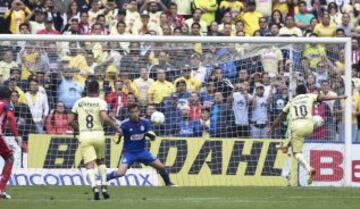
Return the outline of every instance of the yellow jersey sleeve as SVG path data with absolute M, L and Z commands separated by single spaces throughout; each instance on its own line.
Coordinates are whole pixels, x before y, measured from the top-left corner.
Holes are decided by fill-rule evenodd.
M 289 111 L 291 107 L 291 102 L 289 101 L 285 107 L 284 107 L 282 111 L 286 113 L 289 113 Z

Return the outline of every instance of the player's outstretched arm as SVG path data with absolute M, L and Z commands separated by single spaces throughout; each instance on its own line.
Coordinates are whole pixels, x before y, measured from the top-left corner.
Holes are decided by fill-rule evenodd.
M 277 116 L 277 117 L 271 126 L 268 131 L 268 135 L 272 135 L 273 130 L 284 120 L 287 115 L 287 113 L 283 111 Z
M 100 116 L 103 122 L 109 125 L 114 128 L 116 132 L 122 136 L 122 132 L 118 124 L 111 118 L 109 116 L 105 111 L 101 111 L 100 114 Z
M 332 100 L 341 99 L 346 99 L 347 97 L 346 95 L 336 96 L 327 96 L 319 95 L 318 99 L 317 99 L 319 102 Z

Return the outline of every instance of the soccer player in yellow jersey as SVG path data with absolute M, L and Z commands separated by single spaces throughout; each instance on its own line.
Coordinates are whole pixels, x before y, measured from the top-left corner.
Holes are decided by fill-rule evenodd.
M 309 175 L 308 184 L 312 184 L 312 179 L 316 172 L 314 168 L 310 167 L 309 163 L 305 159 L 302 153 L 304 139 L 312 134 L 314 126 L 313 122 L 312 115 L 313 106 L 314 102 L 318 102 L 339 99 L 345 99 L 347 96 L 324 96 L 315 94 L 307 93 L 307 89 L 305 85 L 301 84 L 296 88 L 297 96 L 290 100 L 276 119 L 270 128 L 267 134 L 271 135 L 275 128 L 282 122 L 285 117 L 289 114 L 290 129 L 290 133 L 289 135 L 292 148 L 293 155 L 300 164 L 302 166 L 306 169 Z
M 95 174 L 95 167 L 97 166 L 101 179 L 101 191 L 104 199 L 108 199 L 110 197 L 107 191 L 106 174 L 106 167 L 104 159 L 105 137 L 103 127 L 103 123 L 106 123 L 110 125 L 120 134 L 120 129 L 107 114 L 107 103 L 103 100 L 99 98 L 99 82 L 92 80 L 87 83 L 87 89 L 86 96 L 78 100 L 74 105 L 68 121 L 69 125 L 79 130 L 79 148 L 86 167 L 86 175 L 92 188 L 94 195 L 94 200 L 100 200 L 99 190 L 96 185 Z M 77 123 L 75 122 L 77 117 Z

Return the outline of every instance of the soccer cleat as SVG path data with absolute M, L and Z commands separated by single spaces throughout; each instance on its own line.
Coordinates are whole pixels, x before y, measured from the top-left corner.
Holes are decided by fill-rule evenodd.
M 316 172 L 317 171 L 313 168 L 311 168 L 310 171 L 310 173 L 307 181 L 308 185 L 311 185 L 313 181 L 313 177 L 315 176 Z
M 171 183 L 165 185 L 168 187 L 178 187 L 178 185 Z
M 104 186 L 101 186 L 101 192 L 103 196 L 104 199 L 109 199 L 110 197 L 110 196 L 107 190 L 107 186 L 106 185 L 102 185 Z
M 95 187 L 91 190 L 93 190 L 94 200 L 100 200 L 100 195 L 99 191 L 97 187 Z
M 0 199 L 11 199 L 11 196 L 5 192 L 0 192 Z

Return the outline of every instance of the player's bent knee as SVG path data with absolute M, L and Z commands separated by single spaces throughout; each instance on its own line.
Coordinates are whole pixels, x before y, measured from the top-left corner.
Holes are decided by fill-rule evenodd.
M 85 163 L 85 167 L 88 169 L 94 169 L 95 167 L 95 160 Z

